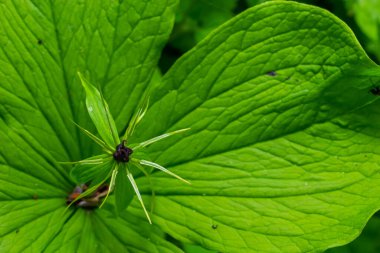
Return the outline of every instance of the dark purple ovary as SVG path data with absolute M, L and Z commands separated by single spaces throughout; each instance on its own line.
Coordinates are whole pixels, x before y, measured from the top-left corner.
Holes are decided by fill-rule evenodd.
M 129 157 L 133 152 L 133 150 L 125 146 L 125 141 L 123 140 L 121 144 L 119 144 L 116 148 L 116 150 L 113 154 L 114 159 L 119 162 L 127 162 L 129 161 Z

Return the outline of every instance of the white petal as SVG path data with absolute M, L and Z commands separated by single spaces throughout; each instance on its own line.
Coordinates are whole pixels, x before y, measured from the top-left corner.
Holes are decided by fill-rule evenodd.
M 160 170 L 180 180 L 188 184 L 192 184 L 190 182 L 184 179 L 172 172 L 168 170 L 162 166 L 153 162 L 144 160 L 140 160 L 139 162 L 140 164 L 150 166 Z

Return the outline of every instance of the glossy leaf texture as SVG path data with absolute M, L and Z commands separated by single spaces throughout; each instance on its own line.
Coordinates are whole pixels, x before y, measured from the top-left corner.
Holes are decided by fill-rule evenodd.
M 76 1 L 7 1 L 1 1 L 0 10 L 0 144 L 0 252 L 179 252 L 178 248 L 165 241 L 163 233 L 155 226 L 150 226 L 144 216 L 141 220 L 132 212 L 114 219 L 109 206 L 105 205 L 102 210 L 91 211 L 70 209 L 65 212 L 67 197 L 76 185 L 68 176 L 72 166 L 58 163 L 76 161 L 99 154 L 93 151 L 97 145 L 76 126 L 74 122 L 96 134 L 85 105 L 85 94 L 77 74 L 78 70 L 99 88 L 107 101 L 119 131 L 126 129 L 127 123 L 151 79 L 162 48 L 172 30 L 176 0 L 133 1 Z M 78 173 L 78 181 L 90 177 Z
M 379 97 L 370 90 L 380 84 L 380 69 L 367 56 L 348 27 L 326 10 L 291 2 L 280 1 L 266 3 L 250 9 L 221 26 L 179 60 L 163 78 L 163 84 L 152 92 L 150 109 L 136 132 L 141 139 L 189 126 L 192 131 L 159 144 L 153 144 L 148 150 L 155 161 L 193 183 L 189 187 L 162 173 L 153 173 L 152 180 L 156 194 L 153 221 L 178 240 L 222 252 L 321 252 L 328 248 L 347 243 L 358 235 L 371 215 L 380 208 L 380 170 Z M 147 179 L 142 176 L 136 183 L 148 186 Z M 144 191 L 148 197 L 151 190 L 147 187 Z

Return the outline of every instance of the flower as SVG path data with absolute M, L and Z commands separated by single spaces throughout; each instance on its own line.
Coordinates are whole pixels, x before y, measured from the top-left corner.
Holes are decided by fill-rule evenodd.
M 189 182 L 158 164 L 141 158 L 139 158 L 139 151 L 150 145 L 173 135 L 187 131 L 189 128 L 178 130 L 158 136 L 140 143 L 128 145 L 128 141 L 132 135 L 137 125 L 143 118 L 148 108 L 149 100 L 144 100 L 143 105 L 135 114 L 129 123 L 124 136 L 120 139 L 112 116 L 109 111 L 107 104 L 100 92 L 92 85 L 79 73 L 78 74 L 86 93 L 86 104 L 88 112 L 101 138 L 97 137 L 96 135 L 76 124 L 81 130 L 103 149 L 104 153 L 99 155 L 75 162 L 69 162 L 69 164 L 77 164 L 71 171 L 70 176 L 79 183 L 91 182 L 86 191 L 78 195 L 75 200 L 71 201 L 70 205 L 78 200 L 91 195 L 103 184 L 110 178 L 109 189 L 100 207 L 104 204 L 110 192 L 114 191 L 116 185 L 116 209 L 120 211 L 126 208 L 134 195 L 128 196 L 128 189 L 132 189 L 141 204 L 141 205 L 150 224 L 152 222 L 146 209 L 137 185 L 132 174 L 132 169 L 136 168 L 149 177 L 143 166 L 146 166 L 160 170 L 188 184 Z M 127 192 L 122 192 L 123 188 Z

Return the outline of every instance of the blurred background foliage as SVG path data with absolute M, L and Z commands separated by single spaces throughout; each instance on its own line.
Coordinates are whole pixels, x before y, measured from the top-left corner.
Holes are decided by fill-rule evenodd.
M 165 73 L 178 58 L 189 50 L 205 37 L 214 29 L 241 12 L 255 5 L 268 1 L 269 0 L 181 0 L 177 11 L 175 25 L 168 43 L 165 48 L 161 57 L 159 65 L 161 72 Z M 296 2 L 304 3 L 321 7 L 331 12 L 340 18 L 352 29 L 361 45 L 366 51 L 370 58 L 378 64 L 380 63 L 380 0 L 300 0 Z M 380 253 L 380 214 L 375 214 L 369 221 L 360 236 L 348 245 L 330 249 L 326 253 Z M 182 246 L 180 242 L 174 242 L 178 245 L 187 253 L 211 253 L 215 251 L 209 251 L 199 246 L 183 244 Z M 174 237 L 169 240 L 175 241 Z
M 210 32 L 217 27 L 241 12 L 255 5 L 268 1 L 269 0 L 181 0 L 176 14 L 176 20 L 174 28 L 168 43 L 160 60 L 160 69 L 164 74 L 176 60 L 194 46 Z M 380 63 L 380 0 L 299 0 L 298 2 L 314 5 L 328 10 L 333 13 L 349 25 L 363 47 L 374 61 Z

